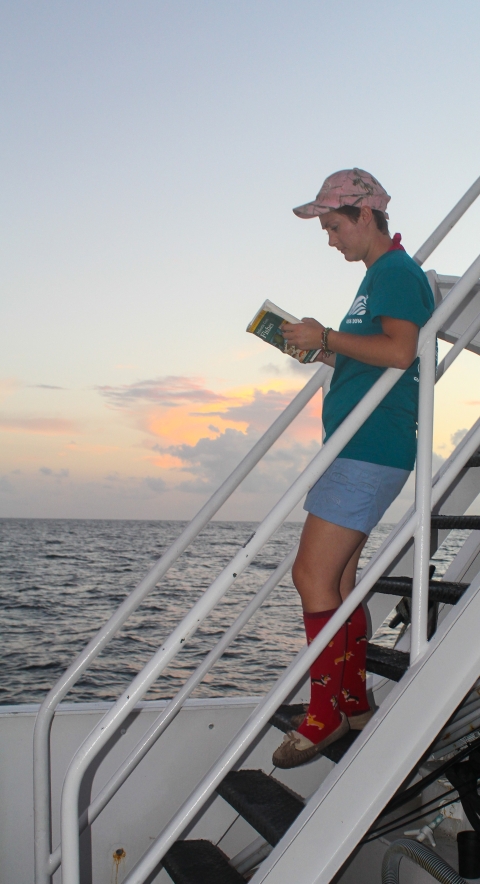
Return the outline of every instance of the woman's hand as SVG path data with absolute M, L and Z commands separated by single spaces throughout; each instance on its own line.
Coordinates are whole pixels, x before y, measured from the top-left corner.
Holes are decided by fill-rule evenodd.
M 303 318 L 300 323 L 289 323 L 285 321 L 282 325 L 281 331 L 287 341 L 289 346 L 292 345 L 299 349 L 306 350 L 318 349 L 322 347 L 322 338 L 324 326 L 312 318 Z

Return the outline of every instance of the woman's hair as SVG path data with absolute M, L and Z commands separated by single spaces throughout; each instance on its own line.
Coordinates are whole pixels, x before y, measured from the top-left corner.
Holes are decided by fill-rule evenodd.
M 360 208 L 356 206 L 344 205 L 332 211 L 338 212 L 336 213 L 347 215 L 353 223 L 357 223 L 360 216 Z M 374 217 L 376 225 L 379 231 L 384 234 L 389 234 L 388 222 L 383 212 L 377 209 L 372 209 L 372 213 Z

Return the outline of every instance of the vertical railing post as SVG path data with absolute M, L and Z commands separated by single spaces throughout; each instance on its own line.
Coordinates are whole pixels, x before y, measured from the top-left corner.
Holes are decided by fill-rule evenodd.
M 53 710 L 46 725 L 47 741 L 47 750 L 45 756 L 43 752 L 40 759 L 34 757 L 34 850 L 35 872 L 35 884 L 50 884 L 51 878 L 48 870 L 51 848 L 51 782 L 50 759 L 50 732 L 54 714 Z
M 411 639 L 410 662 L 412 663 L 423 654 L 427 646 L 430 543 L 432 472 L 433 419 L 434 413 L 434 392 L 436 369 L 436 335 L 430 334 L 420 354 L 417 461 L 415 479 L 415 504 L 417 523 L 414 535 L 414 552 L 411 621 Z

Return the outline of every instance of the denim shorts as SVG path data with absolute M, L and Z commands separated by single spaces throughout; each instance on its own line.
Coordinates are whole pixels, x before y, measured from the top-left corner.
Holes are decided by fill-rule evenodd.
M 368 535 L 400 492 L 411 473 L 407 470 L 344 458 L 337 458 L 308 492 L 303 509 L 324 520 L 348 528 L 360 531 Z

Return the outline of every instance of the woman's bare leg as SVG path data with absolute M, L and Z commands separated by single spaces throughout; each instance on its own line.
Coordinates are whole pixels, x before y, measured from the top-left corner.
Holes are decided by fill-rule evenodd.
M 355 583 L 356 569 L 361 551 L 368 537 L 362 532 L 336 525 L 308 513 L 303 529 L 299 549 L 292 571 L 293 581 L 300 595 L 304 611 L 311 613 L 326 611 L 339 607 L 344 597 L 349 594 Z
M 343 571 L 340 582 L 340 594 L 343 602 L 346 599 L 355 586 L 359 559 L 362 551 L 367 541 L 368 537 L 363 534 L 363 538 L 359 545 L 351 557 Z

